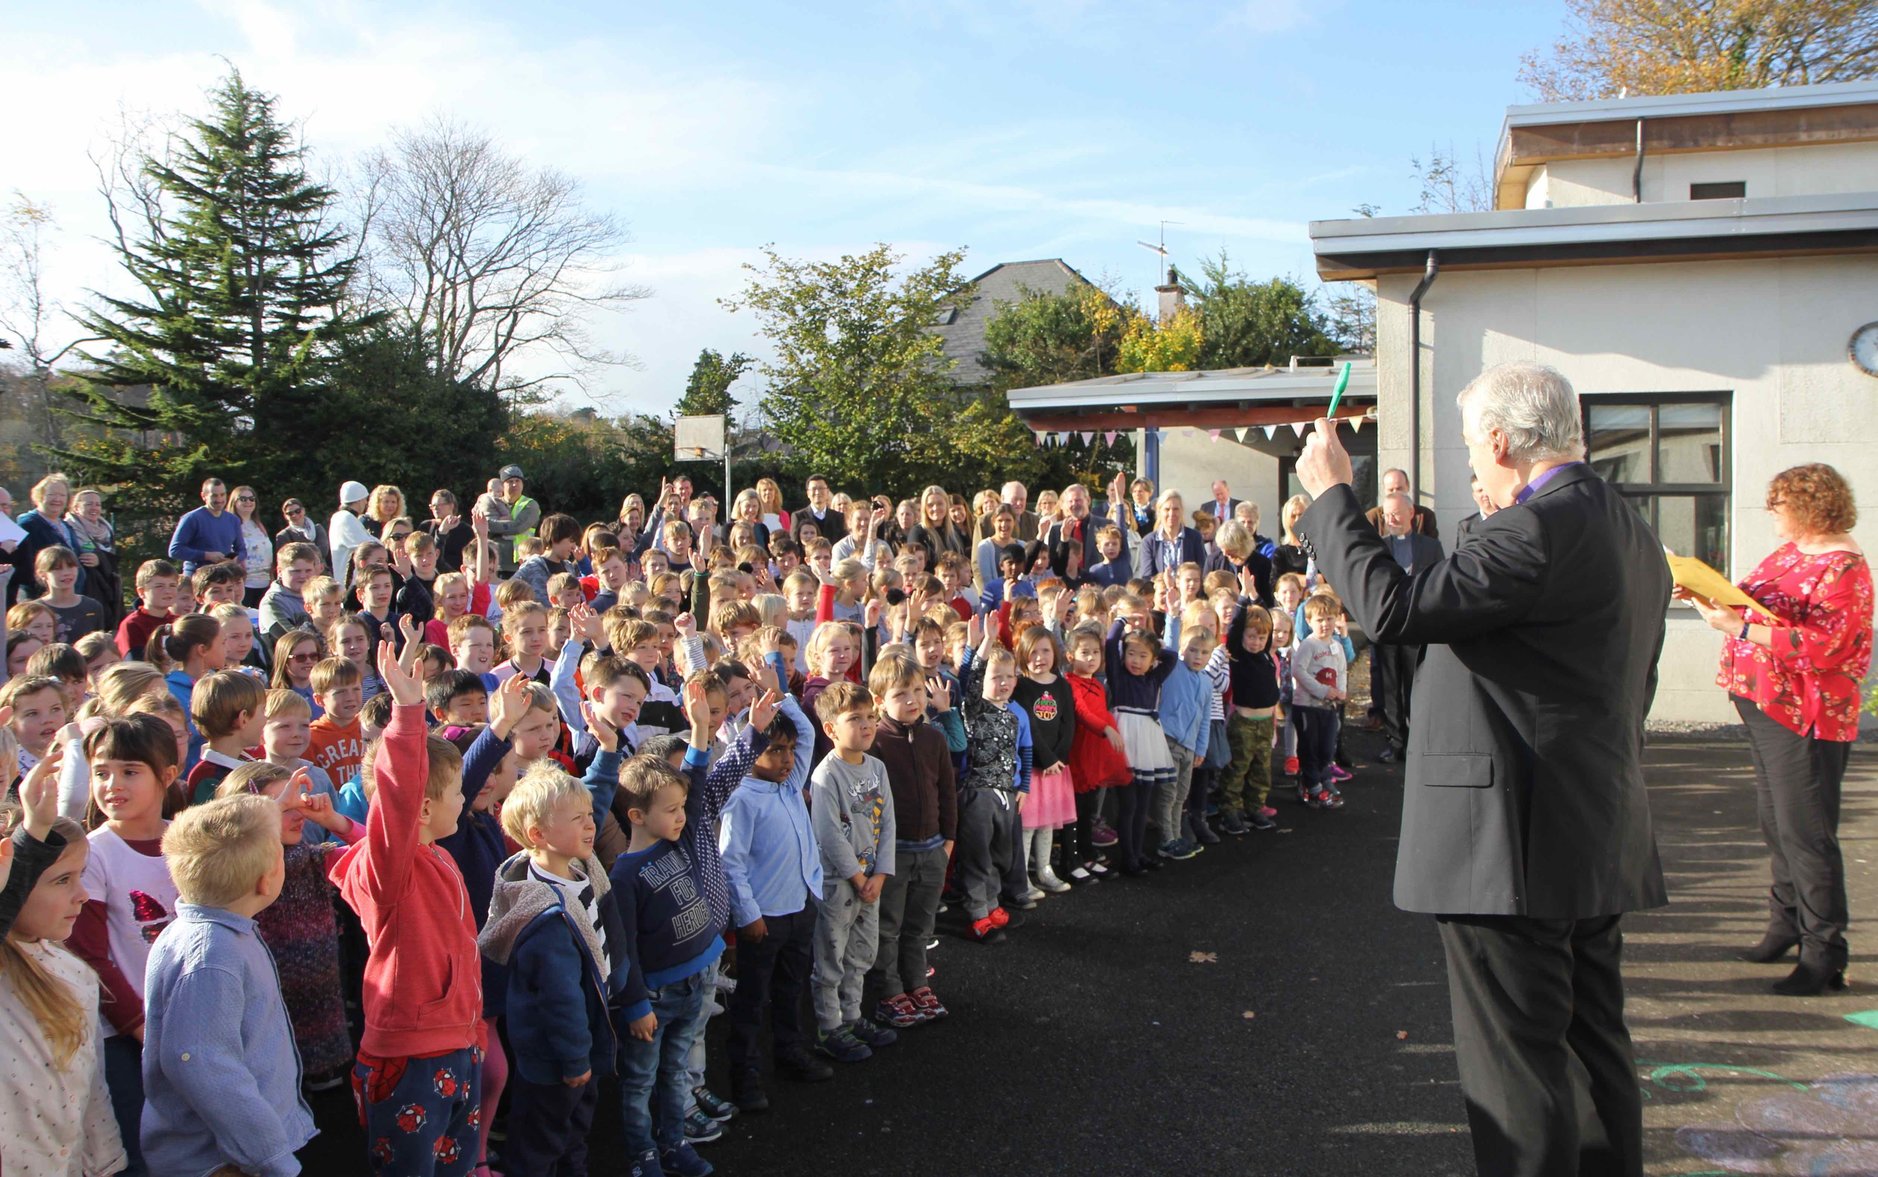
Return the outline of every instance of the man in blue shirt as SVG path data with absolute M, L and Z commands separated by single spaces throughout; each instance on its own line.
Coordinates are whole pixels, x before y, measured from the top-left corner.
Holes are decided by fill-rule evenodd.
M 210 478 L 201 485 L 201 496 L 204 506 L 187 512 L 179 520 L 168 547 L 168 558 L 182 562 L 184 578 L 190 577 L 198 566 L 232 560 L 243 562 L 244 548 L 240 521 L 233 512 L 227 510 L 228 494 L 225 484 L 219 478 Z

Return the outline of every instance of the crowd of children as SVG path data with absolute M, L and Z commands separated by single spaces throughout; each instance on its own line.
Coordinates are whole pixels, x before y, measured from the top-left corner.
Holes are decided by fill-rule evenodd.
M 991 512 L 979 551 L 936 487 L 918 503 L 844 502 L 818 478 L 793 522 L 773 493 L 746 492 L 728 526 L 668 483 L 643 527 L 587 526 L 555 513 L 497 543 L 482 512 L 418 525 L 392 513 L 333 570 L 312 543 L 282 543 L 260 597 L 235 564 L 144 562 L 117 633 L 79 632 L 98 612 L 70 599 L 74 553 L 53 545 L 35 555 L 45 593 L 6 612 L 7 679 L 0 689 L 0 778 L 10 785 L 0 857 L 1 1166 L 6 1174 L 291 1174 L 318 1127 L 307 1096 L 351 1086 L 372 1173 L 583 1174 L 595 1117 L 617 1115 L 634 1175 L 710 1173 L 697 1148 L 771 1104 L 765 1074 L 822 1081 L 949 1012 L 930 982 L 942 913 L 968 942 L 998 942 L 1047 897 L 1118 879 L 1141 880 L 1228 837 L 1274 828 L 1273 782 L 1289 776 L 1313 810 L 1341 807 L 1340 722 L 1353 655 L 1340 602 L 1309 570 L 1279 575 L 1268 596 L 1228 553 L 1129 578 L 1126 513 L 1099 527 L 1088 576 L 1041 541 L 1017 542 L 1012 511 Z M 712 1066 L 703 1027 L 727 1012 L 727 1056 Z M 599 1079 L 616 1076 L 620 1107 L 599 1109 Z

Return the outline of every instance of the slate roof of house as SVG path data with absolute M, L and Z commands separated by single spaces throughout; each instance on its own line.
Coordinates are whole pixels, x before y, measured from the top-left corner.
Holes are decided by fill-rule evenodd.
M 943 354 L 957 364 L 947 375 L 954 384 L 966 386 L 984 383 L 991 375 L 980 359 L 985 349 L 986 324 L 998 313 L 999 304 L 1021 301 L 1025 291 L 1055 294 L 1092 283 L 1059 258 L 1001 263 L 972 280 L 977 288 L 975 299 L 965 305 L 945 308 L 933 330 L 943 337 Z

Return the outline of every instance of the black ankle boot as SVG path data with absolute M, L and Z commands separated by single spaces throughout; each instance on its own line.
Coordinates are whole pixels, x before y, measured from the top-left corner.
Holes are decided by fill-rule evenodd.
M 1772 963 L 1782 959 L 1799 944 L 1799 936 L 1790 932 L 1777 932 L 1769 930 L 1763 937 L 1760 942 L 1739 954 L 1741 959 L 1753 963 Z
M 1773 993 L 1785 996 L 1816 996 L 1828 990 L 1839 991 L 1846 987 L 1843 967 L 1808 959 L 1803 955 L 1800 962 L 1789 976 L 1771 986 Z

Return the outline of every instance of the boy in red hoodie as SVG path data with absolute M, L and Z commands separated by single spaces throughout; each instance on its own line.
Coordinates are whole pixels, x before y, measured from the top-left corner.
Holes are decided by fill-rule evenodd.
M 388 642 L 379 646 L 378 669 L 393 702 L 392 716 L 372 759 L 376 791 L 364 838 L 334 861 L 329 876 L 362 921 L 370 946 L 363 987 L 364 1031 L 352 1080 L 364 1121 L 371 1172 L 399 1177 L 465 1177 L 478 1165 L 481 1075 L 485 1038 L 476 929 L 464 881 L 453 859 L 433 844 L 439 837 L 455 832 L 463 802 L 460 754 L 452 744 L 425 731 L 423 686 L 397 660 Z

